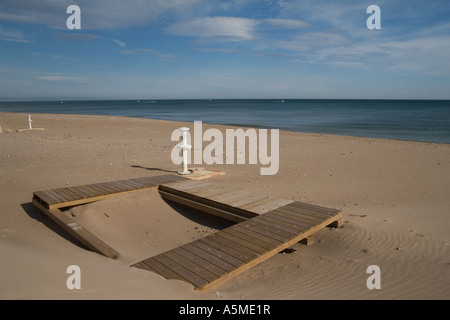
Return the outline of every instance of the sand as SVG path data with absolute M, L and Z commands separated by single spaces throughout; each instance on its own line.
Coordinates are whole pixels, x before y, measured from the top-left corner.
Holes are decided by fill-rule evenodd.
M 170 154 L 175 144 L 170 139 L 171 132 L 182 126 L 194 127 L 191 123 L 105 116 L 57 115 L 33 114 L 33 127 L 46 130 L 17 131 L 28 127 L 27 114 L 0 113 L 0 220 L 0 299 L 137 299 L 160 300 L 187 299 L 197 300 L 244 299 L 302 300 L 309 299 L 339 300 L 380 299 L 450 299 L 450 145 L 286 132 L 280 132 L 280 171 L 274 176 L 260 176 L 260 165 L 213 165 L 205 167 L 224 171 L 226 175 L 208 178 L 212 181 L 278 197 L 342 209 L 344 223 L 341 229 L 325 228 L 316 234 L 315 243 L 309 246 L 294 244 L 290 253 L 278 254 L 205 293 L 196 292 L 190 284 L 177 280 L 168 280 L 154 273 L 130 267 L 133 263 L 207 235 L 227 226 L 229 222 L 162 201 L 156 190 L 141 191 L 73 208 L 70 213 L 77 221 L 120 252 L 121 256 L 115 261 L 86 249 L 31 204 L 33 191 L 163 174 L 173 174 L 181 168 L 171 163 Z M 79 265 L 81 273 L 81 289 L 69 290 L 66 285 L 69 265 Z M 372 265 L 380 266 L 381 289 L 369 290 L 366 284 L 368 277 L 367 268 Z M 224 130 L 224 126 L 204 125 L 204 129 L 213 128 Z

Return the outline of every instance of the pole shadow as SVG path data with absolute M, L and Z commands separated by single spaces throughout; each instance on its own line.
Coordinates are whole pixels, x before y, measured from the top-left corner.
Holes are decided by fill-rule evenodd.
M 172 173 L 177 173 L 177 170 L 170 170 L 158 168 L 151 168 L 145 167 L 138 165 L 133 165 L 130 167 L 134 168 L 143 169 L 151 171 L 158 171 Z

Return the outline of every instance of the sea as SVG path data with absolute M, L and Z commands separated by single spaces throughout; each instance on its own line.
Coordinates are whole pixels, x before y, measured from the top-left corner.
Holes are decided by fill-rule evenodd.
M 32 101 L 0 102 L 0 112 L 13 112 L 33 114 L 43 113 L 58 114 L 102 115 L 159 119 L 188 122 L 199 121 L 203 123 L 286 130 L 301 132 L 415 141 L 450 144 L 450 100 L 349 100 L 317 99 L 231 99 L 165 100 L 137 99 L 135 100 L 97 100 L 75 101 Z

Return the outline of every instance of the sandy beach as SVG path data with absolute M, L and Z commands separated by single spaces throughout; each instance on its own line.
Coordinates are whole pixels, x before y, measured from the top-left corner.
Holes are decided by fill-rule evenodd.
M 46 130 L 17 131 L 28 128 L 28 114 L 0 113 L 0 235 L 0 299 L 129 299 L 168 300 L 177 299 L 210 300 L 272 299 L 277 300 L 338 299 L 450 299 L 450 145 L 312 134 L 280 131 L 280 163 L 277 175 L 260 175 L 260 165 L 241 164 L 204 166 L 226 172 L 224 176 L 210 177 L 210 181 L 246 189 L 251 192 L 315 204 L 342 210 L 344 223 L 341 229 L 325 228 L 316 234 L 315 243 L 309 246 L 294 244 L 290 254 L 278 254 L 204 293 L 196 292 L 190 284 L 176 280 L 168 280 L 154 273 L 130 267 L 133 263 L 189 242 L 228 226 L 229 222 L 164 202 L 156 190 L 141 191 L 73 208 L 71 213 L 75 220 L 122 253 L 118 259 L 112 260 L 86 249 L 31 204 L 33 191 L 165 174 L 175 174 L 181 168 L 171 162 L 170 154 L 175 144 L 170 138 L 172 132 L 183 125 L 192 128 L 192 123 L 105 116 L 60 115 L 33 114 L 33 127 Z M 79 265 L 81 272 L 81 290 L 68 290 L 66 268 L 71 265 Z M 368 278 L 367 267 L 378 265 L 381 271 L 381 289 L 368 290 L 366 283 Z M 215 128 L 225 130 L 224 126 L 204 124 L 204 129 Z

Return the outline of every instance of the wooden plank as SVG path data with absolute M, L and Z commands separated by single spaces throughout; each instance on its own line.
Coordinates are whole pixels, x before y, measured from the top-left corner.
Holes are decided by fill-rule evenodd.
M 48 206 L 49 204 L 53 204 L 55 202 L 53 198 L 48 195 L 43 191 L 37 191 L 33 193 L 33 198 L 35 199 L 39 199 L 39 201 L 43 202 Z
M 171 259 L 163 254 L 154 257 L 155 260 L 169 269 L 178 274 L 196 287 L 202 287 L 209 283 L 208 282 L 208 281 L 194 273 L 188 269 L 183 266 L 183 265 L 176 262 Z
M 61 227 L 84 245 L 89 249 L 110 258 L 115 259 L 119 256 L 119 253 L 100 239 L 84 228 L 80 225 L 74 220 L 67 216 L 57 209 L 47 209 L 34 199 L 33 198 L 33 203 L 38 209 L 44 213 L 49 217 Z
M 274 231 L 277 231 L 286 233 L 286 235 L 290 235 L 290 237 L 297 234 L 299 232 L 298 231 L 292 228 L 283 226 L 279 224 L 273 222 L 268 219 L 264 218 L 264 215 L 261 215 L 251 220 L 254 222 L 266 225 Z
M 266 199 L 262 201 L 261 202 L 253 203 L 240 207 L 242 208 L 251 211 L 258 214 L 262 214 L 290 203 L 294 201 L 293 200 L 281 199 Z
M 202 268 L 215 275 L 215 277 L 219 277 L 225 274 L 227 272 L 226 271 L 220 268 L 208 260 L 206 260 L 196 255 L 182 247 L 179 247 L 172 250 L 175 253 L 179 255 Z
M 290 210 L 294 212 L 298 212 L 304 214 L 305 214 L 314 218 L 318 221 L 329 218 L 331 216 L 329 215 L 319 211 L 315 211 L 311 209 L 306 208 L 295 205 L 295 203 L 292 203 L 288 205 L 281 208 L 283 208 L 287 210 Z
M 333 221 L 337 218 L 339 218 L 339 213 L 338 215 L 331 217 L 328 219 L 310 229 L 306 232 L 295 236 L 283 244 L 248 262 L 244 265 L 230 272 L 214 281 L 210 282 L 203 286 L 198 288 L 198 291 L 203 292 L 213 287 L 246 270 L 271 257 L 275 255 L 279 252 L 289 247 L 303 239 L 311 235 L 324 227 Z M 248 222 L 243 222 L 244 224 Z M 258 218 L 254 218 L 253 220 Z
M 177 174 L 175 175 L 165 174 L 167 175 L 162 175 L 147 177 L 152 185 L 157 186 L 161 184 L 178 182 L 185 181 L 189 181 L 189 179 L 183 177 Z
M 145 262 L 141 261 L 129 266 L 141 269 L 148 271 L 151 271 L 155 273 L 158 273 L 158 271 L 150 267 L 149 265 L 143 263 Z
M 272 211 L 274 212 L 282 212 L 291 214 L 296 216 L 304 220 L 305 221 L 309 221 L 313 224 L 319 223 L 326 219 L 319 217 L 311 215 L 313 214 L 303 213 L 297 209 L 298 210 L 294 210 L 291 208 L 287 209 L 287 208 L 282 207 L 274 210 Z
M 217 186 L 213 185 L 214 186 L 209 186 L 204 188 L 198 189 L 193 189 L 188 191 L 197 195 L 197 196 L 204 197 L 211 197 L 215 196 L 228 192 L 229 188 L 225 188 L 221 186 Z
M 219 235 L 221 233 L 216 233 L 206 237 L 207 241 L 211 241 L 211 240 L 215 241 L 232 249 L 241 253 L 241 257 L 246 261 L 250 260 L 260 255 L 260 252 L 255 251 L 244 246 L 236 242 L 230 240 L 225 237 L 223 237 Z
M 270 211 L 271 214 L 275 214 L 280 217 L 285 217 L 288 219 L 290 219 L 296 221 L 297 224 L 304 225 L 305 227 L 314 225 L 317 223 L 314 221 L 306 220 L 302 218 L 302 217 L 291 212 L 287 212 L 279 211 L 276 209 L 272 211 Z
M 130 185 L 126 183 L 122 180 L 120 181 L 116 181 L 113 183 L 117 186 L 122 188 L 123 190 L 122 192 L 133 190 L 135 190 L 135 187 Z
M 250 232 L 246 232 L 246 230 L 241 228 L 237 228 L 237 226 L 232 226 L 234 227 L 227 228 L 221 231 L 219 234 L 228 233 L 232 235 L 248 242 L 265 250 L 270 249 L 272 249 L 277 245 L 280 244 L 279 242 L 275 245 L 269 242 L 260 239 L 260 237 L 254 237 Z
M 52 204 L 56 203 L 60 203 L 61 201 L 61 199 L 56 195 L 51 191 L 53 190 L 47 190 L 43 191 L 47 196 L 53 199 L 53 203 Z
M 90 197 L 97 196 L 91 192 L 91 191 L 87 189 L 83 186 L 73 186 L 75 187 L 71 187 L 73 188 L 77 190 L 77 191 L 86 195 L 85 199 L 86 198 L 92 198 Z
M 149 184 L 142 181 L 140 180 L 142 179 L 136 178 L 132 178 L 134 179 L 130 179 L 128 180 L 132 182 L 141 188 L 146 188 L 151 187 L 154 185 L 149 185 Z
M 119 193 L 123 191 L 124 191 L 124 189 L 120 187 L 117 185 L 116 185 L 112 182 L 106 182 L 101 184 L 103 185 L 114 191 L 115 193 Z
M 126 183 L 132 186 L 134 190 L 135 189 L 140 189 L 148 187 L 148 185 L 144 184 L 138 182 L 133 180 L 134 179 L 125 179 L 127 180 L 122 180 L 123 183 Z
M 117 193 L 117 190 L 109 185 L 108 183 L 99 183 L 95 185 L 97 186 L 103 190 L 104 190 L 104 194 L 110 194 Z
M 316 221 L 321 221 L 330 217 L 330 215 L 329 214 L 325 214 L 320 212 L 314 211 L 310 209 L 296 206 L 293 205 L 286 208 L 287 209 L 294 211 L 292 212 L 298 213 L 302 215 L 308 216 L 314 219 L 316 219 Z
M 124 185 L 118 181 L 113 181 L 108 183 L 110 187 L 111 188 L 115 189 L 117 193 L 119 193 L 126 192 L 130 190 L 130 187 L 128 185 Z
M 179 264 L 193 273 L 206 280 L 209 282 L 213 281 L 218 278 L 217 277 L 216 275 L 199 265 L 180 255 L 175 252 L 176 249 L 165 252 L 163 255 L 169 258 Z
M 159 185 L 160 183 L 154 179 L 152 179 L 148 177 L 141 177 L 143 178 L 139 178 L 133 179 L 136 181 L 144 184 L 148 187 L 155 187 Z
M 53 190 L 57 192 L 62 195 L 63 195 L 68 199 L 71 201 L 78 200 L 82 199 L 83 198 L 77 195 L 78 194 L 73 193 L 67 188 L 61 188 L 59 189 L 55 189 Z
M 225 252 L 219 248 L 214 247 L 207 243 L 200 241 L 195 241 L 188 244 L 198 248 L 218 258 L 219 259 L 224 261 L 235 267 L 238 267 L 244 264 L 244 261 L 238 259 L 232 255 Z
M 283 243 L 287 241 L 291 237 L 284 235 L 286 234 L 280 234 L 276 232 L 269 227 L 265 226 L 266 225 L 257 224 L 251 220 L 248 220 L 244 222 L 246 223 L 240 223 L 239 225 L 240 227 L 248 229 L 266 236 L 282 242 Z
M 88 191 L 92 194 L 93 194 L 93 197 L 97 197 L 105 195 L 101 192 L 95 188 L 92 187 L 92 185 L 85 185 L 81 187 L 84 187 L 82 188 Z
M 240 207 L 257 202 L 268 198 L 268 196 L 266 195 L 256 194 L 254 195 L 250 195 L 243 199 L 239 201 L 235 201 L 233 204 L 234 206 L 239 207 Z
M 222 237 L 235 243 L 238 245 L 251 250 L 259 254 L 261 254 L 267 251 L 267 248 L 243 238 L 236 235 L 236 232 L 235 232 L 225 229 L 220 232 L 215 233 L 215 235 Z
M 240 224 L 246 228 L 247 224 L 260 228 L 258 229 L 262 229 L 265 230 L 273 235 L 270 236 L 278 236 L 279 241 L 280 240 L 284 239 L 284 242 L 288 240 L 292 237 L 294 233 L 292 232 L 287 232 L 278 228 L 273 224 L 269 222 L 262 220 L 250 219 Z
M 189 188 L 194 188 L 199 186 L 210 185 L 210 183 L 207 183 L 203 181 L 187 180 L 189 181 L 184 181 L 168 183 L 160 184 L 160 186 L 164 186 L 168 189 L 175 189 L 181 191 L 185 191 L 191 189 Z
M 62 202 L 72 201 L 73 200 L 72 197 L 71 197 L 60 190 L 58 189 L 52 189 L 47 191 L 51 192 L 54 196 L 59 198 L 59 202 L 61 203 Z
M 301 225 L 287 222 L 277 218 L 279 217 L 274 213 L 270 214 L 270 211 L 269 213 L 262 215 L 258 216 L 262 219 L 287 228 L 296 232 L 296 233 L 300 233 L 305 231 L 309 229 L 313 225 L 307 226 Z
M 218 196 L 212 197 L 211 196 L 211 200 L 213 200 L 216 202 L 235 207 L 233 202 L 247 198 L 249 196 L 240 190 L 232 190 L 234 191 L 227 192 Z
M 184 205 L 194 209 L 202 211 L 234 222 L 241 222 L 246 220 L 246 218 L 229 212 L 224 210 L 219 209 L 199 202 L 187 199 L 183 197 L 162 191 L 159 191 L 161 195 L 164 199 Z
M 208 237 L 200 239 L 197 241 L 204 243 L 221 251 L 243 262 L 244 264 L 249 258 L 249 256 L 239 251 L 234 248 L 227 245 L 225 245 L 221 242 L 216 240 L 215 238 L 210 238 L 208 235 Z
M 272 217 L 290 224 L 291 225 L 297 225 L 306 229 L 308 229 L 313 226 L 312 224 L 304 223 L 303 221 L 297 220 L 293 217 L 291 215 L 278 212 L 271 211 L 263 215 L 266 217 Z
M 66 202 L 67 200 L 67 198 L 63 195 L 61 195 L 58 193 L 54 191 L 56 190 L 52 189 L 50 190 L 46 190 L 47 194 L 51 195 L 54 199 L 57 199 L 58 203 Z
M 67 189 L 74 193 L 76 193 L 80 198 L 81 199 L 87 198 L 88 196 L 84 193 L 73 187 L 67 187 Z
M 108 195 L 112 193 L 115 193 L 115 191 L 111 189 L 106 187 L 99 183 L 95 183 L 97 184 L 91 184 L 90 187 L 95 189 L 102 193 L 100 194 L 103 195 Z
M 145 265 L 154 270 L 159 274 L 166 278 L 167 279 L 173 279 L 185 281 L 189 281 L 181 276 L 177 273 L 172 270 L 159 262 L 155 259 L 154 258 L 150 258 L 143 261 L 141 262 Z
M 260 240 L 273 246 L 274 247 L 279 245 L 283 243 L 283 241 L 275 239 L 263 234 L 264 233 L 259 233 L 253 230 L 246 228 L 242 227 L 239 223 L 232 227 L 236 230 Z
M 293 206 L 296 206 L 314 211 L 319 213 L 323 213 L 329 216 L 331 216 L 338 213 L 340 210 L 332 208 L 329 208 L 321 206 L 309 204 L 301 202 L 296 201 L 290 204 Z
M 160 185 L 159 190 L 168 194 L 177 195 L 181 200 L 181 198 L 189 200 L 191 203 L 196 202 L 202 204 L 208 205 L 208 206 L 246 218 L 251 218 L 255 216 L 255 214 L 246 210 L 238 208 L 219 202 L 206 198 L 204 198 L 191 194 L 179 191 L 175 189 L 169 188 L 164 185 Z
M 202 259 L 207 261 L 215 265 L 225 272 L 229 272 L 235 269 L 236 267 L 225 260 L 219 257 L 201 249 L 191 244 L 187 244 L 180 247 L 182 248 L 190 253 L 199 257 Z

